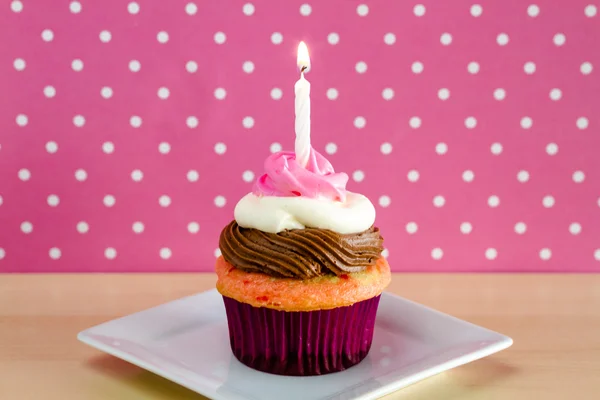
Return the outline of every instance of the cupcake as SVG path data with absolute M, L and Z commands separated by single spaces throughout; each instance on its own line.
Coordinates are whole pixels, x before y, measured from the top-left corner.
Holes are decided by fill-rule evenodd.
M 223 297 L 227 318 L 231 351 L 240 362 L 253 369 L 274 374 L 300 376 L 319 375 L 342 371 L 359 363 L 369 354 L 374 332 L 375 320 L 381 294 L 391 280 L 390 267 L 382 255 L 383 239 L 375 222 L 375 208 L 367 196 L 347 190 L 348 174 L 335 172 L 331 163 L 310 145 L 310 85 L 303 75 L 309 64 L 306 46 L 301 42 L 298 53 L 298 65 L 301 69 L 301 78 L 296 83 L 296 139 L 294 152 L 282 151 L 269 155 L 264 164 L 264 174 L 257 179 L 251 192 L 241 198 L 235 207 L 233 220 L 221 231 L 219 242 L 221 253 L 216 263 L 217 289 Z

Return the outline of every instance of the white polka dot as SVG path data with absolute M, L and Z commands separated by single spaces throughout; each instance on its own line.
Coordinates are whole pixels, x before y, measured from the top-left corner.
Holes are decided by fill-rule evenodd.
M 70 11 L 73 13 L 77 13 L 81 12 L 82 8 L 80 2 L 76 1 L 72 1 L 70 4 Z
M 166 260 L 172 257 L 172 253 L 171 249 L 165 247 L 160 249 L 159 254 L 162 259 Z
M 245 61 L 242 67 L 244 72 L 248 73 L 248 74 L 253 72 L 255 68 L 254 63 L 251 61 Z
M 497 43 L 501 46 L 507 45 L 509 41 L 509 37 L 508 34 L 504 33 L 500 33 L 497 37 Z
M 494 195 L 493 195 L 488 198 L 488 205 L 493 208 L 498 207 L 500 203 L 500 200 L 498 196 Z
M 224 196 L 220 195 L 215 197 L 214 202 L 215 206 L 219 207 L 220 208 L 224 207 L 226 203 L 226 199 Z
M 250 16 L 254 14 L 255 10 L 255 6 L 251 3 L 245 3 L 242 9 L 244 14 L 248 16 Z
M 539 255 L 542 260 L 548 260 L 550 259 L 552 255 L 551 250 L 547 248 L 544 248 L 540 250 Z
M 45 97 L 49 98 L 53 98 L 56 94 L 56 89 L 52 86 L 46 86 L 43 90 Z
M 54 260 L 56 260 L 60 259 L 61 255 L 61 251 L 59 248 L 55 247 L 54 247 L 49 250 L 49 257 Z
M 421 125 L 422 122 L 420 118 L 415 116 L 410 118 L 409 123 L 410 127 L 414 129 L 418 129 Z
M 275 142 L 270 145 L 270 152 L 272 153 L 276 153 L 282 151 L 282 147 L 280 143 Z
M 31 177 L 31 174 L 29 170 L 27 169 L 20 169 L 18 172 L 18 176 L 20 180 L 24 181 L 28 181 Z
M 357 182 L 361 182 L 363 181 L 365 177 L 365 173 L 361 170 L 358 170 L 354 171 L 352 176 L 354 181 Z
M 517 180 L 522 183 L 529 181 L 530 176 L 529 172 L 525 170 L 522 170 L 517 173 Z
M 327 96 L 329 100 L 333 100 L 337 99 L 339 94 L 337 89 L 333 88 L 329 88 L 326 93 Z
M 465 170 L 462 175 L 462 179 L 466 182 L 472 182 L 474 179 L 474 172 L 471 170 Z
M 253 181 L 255 177 L 255 175 L 252 171 L 248 170 L 247 170 L 243 172 L 242 177 L 242 178 L 244 181 L 249 183 Z
M 384 36 L 384 43 L 388 45 L 393 45 L 396 41 L 396 35 L 393 33 L 386 33 Z
M 198 171 L 194 170 L 189 170 L 187 173 L 187 177 L 188 181 L 193 182 L 194 182 L 198 181 L 199 177 L 199 175 Z
M 463 222 L 462 224 L 461 222 L 460 229 L 461 233 L 466 234 L 470 234 L 472 231 L 472 224 L 468 222 Z
M 329 44 L 334 45 L 338 44 L 340 39 L 339 34 L 335 32 L 332 32 L 328 34 L 327 39 Z
M 445 204 L 445 200 L 444 196 L 440 195 L 438 195 L 433 198 L 433 205 L 438 208 L 443 207 Z
M 572 235 L 576 235 L 580 234 L 582 229 L 581 224 L 574 222 L 575 223 L 571 223 L 569 227 L 569 231 Z
M 418 171 L 416 170 L 410 170 L 407 175 L 408 180 L 413 183 L 418 181 L 420 177 L 420 175 Z
M 491 260 L 493 260 L 497 258 L 498 254 L 497 250 L 494 248 L 488 248 L 487 250 L 486 248 L 485 255 L 486 259 Z
M 131 176 L 132 180 L 136 182 L 140 182 L 143 178 L 143 173 L 141 170 L 137 169 L 136 169 L 132 171 Z
M 281 99 L 283 94 L 281 89 L 279 88 L 274 88 L 272 89 L 271 90 L 270 95 L 273 100 L 279 100 Z
M 88 232 L 89 230 L 89 225 L 88 223 L 84 221 L 77 222 L 76 229 L 79 233 L 84 234 Z
M 442 45 L 447 45 L 451 44 L 452 40 L 452 36 L 451 34 L 446 32 L 447 33 L 443 33 L 440 38 L 440 41 Z
M 529 61 L 524 64 L 524 69 L 525 73 L 530 75 L 534 73 L 536 70 L 536 64 L 533 62 Z
M 584 14 L 588 17 L 590 18 L 596 16 L 597 12 L 597 7 L 594 5 L 590 5 L 592 4 L 588 5 L 584 8 Z
M 6 251 L 2 248 L 0 248 L 0 260 L 4 259 L 6 255 Z
M 521 119 L 520 124 L 523 129 L 529 129 L 532 127 L 533 121 L 531 117 L 526 116 Z
M 369 11 L 369 10 L 368 6 L 364 4 L 360 4 L 357 8 L 357 14 L 362 17 L 367 16 Z
M 163 44 L 167 42 L 169 40 L 169 36 L 167 32 L 165 31 L 161 31 L 157 34 L 157 38 L 158 42 Z
M 416 16 L 420 17 L 424 15 L 425 15 L 426 10 L 425 6 L 421 4 L 418 4 L 414 6 L 413 11 Z
M 394 90 L 390 88 L 386 88 L 382 91 L 382 95 L 383 99 L 387 100 L 391 100 L 394 96 Z
M 104 153 L 109 154 L 113 153 L 115 148 L 113 143 L 111 142 L 104 142 L 102 146 L 102 149 Z
M 532 4 L 528 6 L 527 10 L 527 14 L 531 17 L 537 17 L 539 14 L 540 10 L 538 6 L 534 4 Z
M 28 221 L 25 221 L 21 223 L 20 228 L 23 233 L 28 234 L 32 232 L 33 230 L 33 225 L 32 223 Z
M 443 250 L 440 248 L 434 248 L 431 252 L 431 256 L 434 260 L 438 260 L 442 259 L 443 255 Z
M 545 208 L 550 208 L 554 206 L 555 202 L 555 201 L 554 197 L 550 195 L 543 196 L 542 203 Z
M 479 72 L 480 68 L 480 66 L 478 62 L 473 61 L 469 63 L 467 67 L 468 72 L 472 74 L 476 74 Z
M 521 235 L 525 233 L 527 228 L 526 224 L 523 222 L 517 222 L 515 225 L 514 229 L 516 233 Z
M 54 36 L 54 35 L 53 31 L 49 29 L 46 29 L 42 31 L 41 36 L 44 41 L 49 42 L 53 40 Z
M 193 61 L 188 61 L 186 64 L 185 69 L 186 67 L 187 72 L 192 73 L 193 73 L 197 72 L 198 68 L 198 66 L 197 62 Z
M 600 261 L 600 248 L 594 251 L 594 257 L 596 261 Z
M 505 89 L 501 88 L 497 88 L 496 90 L 495 88 L 493 95 L 496 100 L 500 101 L 504 100 L 506 96 L 506 92 Z
M 365 127 L 366 125 L 366 120 L 364 117 L 360 116 L 359 116 L 354 119 L 354 126 L 359 129 L 361 129 Z
M 138 72 L 141 68 L 141 63 L 137 60 L 131 60 L 129 63 L 129 68 L 131 72 Z
M 384 248 L 381 253 L 381 256 L 385 258 L 388 258 L 389 256 L 389 250 L 386 248 Z
M 170 206 L 171 202 L 171 198 L 167 195 L 161 195 L 159 198 L 159 205 L 162 207 L 166 207 Z
M 134 233 L 139 234 L 143 232 L 145 228 L 144 224 L 142 222 L 138 221 L 137 221 L 132 224 L 132 229 Z
M 18 13 L 22 11 L 23 9 L 23 3 L 20 1 L 16 0 L 11 2 L 11 10 L 16 13 Z
M 200 228 L 199 224 L 196 222 L 190 222 L 187 226 L 188 232 L 194 234 L 198 233 Z
M 502 153 L 503 149 L 503 147 L 501 143 L 493 143 L 490 149 L 492 154 L 495 155 L 499 155 Z
M 109 247 L 105 249 L 104 254 L 107 259 L 111 260 L 116 258 L 117 254 L 117 252 L 115 248 Z
M 478 4 L 471 5 L 470 12 L 473 17 L 477 17 L 481 16 L 483 11 L 482 6 Z
M 71 66 L 74 71 L 79 72 L 83 69 L 84 65 L 82 60 L 78 59 L 76 59 L 72 61 Z
M 556 155 L 558 151 L 558 145 L 555 143 L 549 143 L 546 147 L 546 151 L 548 155 Z
M 141 126 L 142 122 L 142 121 L 141 117 L 135 115 L 130 117 L 130 125 L 135 128 L 139 128 Z
M 112 97 L 113 96 L 113 92 L 112 88 L 108 87 L 102 87 L 101 92 L 101 96 L 106 99 L 108 99 Z
M 115 197 L 112 195 L 105 195 L 103 199 L 103 202 L 106 207 L 112 207 L 115 205 L 116 201 Z
M 441 100 L 446 100 L 450 97 L 450 93 L 449 89 L 446 88 L 442 88 L 438 90 L 438 98 Z
M 221 44 L 225 43 L 226 39 L 226 34 L 222 32 L 219 31 L 214 34 L 214 39 L 215 43 L 220 44 Z
M 170 152 L 171 148 L 170 144 L 167 142 L 161 142 L 158 147 L 159 152 L 162 154 L 167 154 Z
M 406 229 L 407 233 L 412 234 L 416 233 L 418 230 L 418 225 L 414 222 L 408 222 L 406 225 Z
M 573 173 L 572 178 L 575 183 L 580 183 L 584 181 L 585 177 L 585 175 L 583 171 L 578 170 Z
M 380 149 L 381 153 L 385 155 L 389 155 L 392 151 L 392 147 L 391 143 L 387 142 L 381 144 Z
M 585 117 L 579 117 L 576 122 L 577 129 L 578 128 L 582 130 L 587 128 L 589 124 L 589 122 L 587 118 Z
M 26 65 L 26 64 L 25 60 L 18 58 L 14 60 L 13 65 L 14 67 L 17 71 L 21 71 L 25 69 Z
M 110 41 L 112 37 L 111 33 L 108 30 L 104 30 L 100 32 L 99 37 L 102 42 L 106 43 L 110 42 Z
M 48 205 L 52 207 L 55 207 L 59 205 L 60 201 L 59 197 L 57 196 L 58 195 L 52 194 L 48 196 L 47 201 Z
M 389 206 L 391 203 L 391 199 L 389 196 L 385 195 L 384 195 L 379 198 L 379 205 L 384 208 Z
M 302 4 L 300 7 L 300 14 L 304 16 L 308 16 L 310 15 L 312 11 L 312 7 L 308 4 Z
M 27 115 L 23 114 L 19 114 L 18 116 L 17 114 L 16 121 L 17 125 L 21 126 L 22 127 L 26 126 L 28 123 L 28 119 Z
M 215 144 L 214 149 L 214 150 L 216 154 L 221 155 L 225 154 L 227 147 L 225 143 L 219 142 Z
M 465 125 L 468 129 L 472 129 L 476 127 L 477 123 L 477 122 L 476 118 L 471 116 L 472 117 L 467 117 L 465 120 Z
M 46 151 L 51 154 L 56 153 L 58 149 L 58 147 L 57 143 L 53 141 L 50 141 L 46 143 Z
M 566 37 L 565 35 L 561 33 L 554 34 L 553 41 L 556 46 L 563 46 L 566 41 Z
M 198 8 L 196 4 L 191 2 L 185 5 L 185 12 L 189 15 L 195 15 L 197 12 Z
M 366 72 L 367 70 L 367 65 L 364 61 L 360 61 L 356 63 L 355 68 L 357 72 L 361 74 Z
M 550 99 L 554 101 L 556 101 L 560 100 L 562 96 L 562 92 L 561 90 L 557 88 L 553 88 L 550 92 L 549 95 Z
M 271 39 L 272 43 L 277 45 L 282 43 L 283 39 L 283 35 L 279 32 L 275 32 L 271 35 Z
M 76 115 L 73 119 L 73 124 L 77 127 L 83 127 L 85 124 L 85 117 L 81 115 Z
M 437 144 L 436 145 L 435 150 L 438 155 L 442 155 L 446 154 L 448 150 L 448 145 L 445 143 L 441 142 Z
M 325 147 L 325 149 L 326 153 L 332 155 L 336 153 L 337 151 L 337 145 L 334 143 L 328 143 Z
M 255 122 L 252 116 L 245 116 L 242 122 L 243 127 L 247 129 L 251 129 L 254 126 Z
M 86 180 L 88 176 L 87 172 L 83 169 L 82 170 L 81 168 L 76 170 L 74 175 L 76 180 L 80 182 L 82 182 Z
M 591 73 L 593 69 L 593 67 L 591 63 L 589 62 L 583 62 L 580 67 L 580 70 L 582 74 L 587 75 Z
M 160 99 L 166 99 L 169 97 L 170 93 L 169 89 L 165 87 L 162 87 L 158 89 L 157 94 Z
M 423 63 L 417 61 L 412 64 L 411 69 L 413 73 L 418 74 L 422 73 L 424 69 L 424 67 Z
M 140 7 L 138 3 L 136 2 L 130 2 L 128 5 L 128 12 L 131 14 L 135 14 L 139 13 L 140 9 Z
M 218 248 L 216 248 L 213 253 L 215 257 L 216 258 L 220 257 L 222 254 L 221 250 Z

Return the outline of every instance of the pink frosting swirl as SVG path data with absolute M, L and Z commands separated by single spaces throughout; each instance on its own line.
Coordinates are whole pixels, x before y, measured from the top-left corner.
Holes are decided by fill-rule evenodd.
M 287 152 L 283 151 L 272 154 L 266 160 L 264 164 L 265 174 L 258 178 L 254 185 L 253 191 L 255 195 L 276 196 L 284 197 L 303 196 L 314 198 L 324 197 L 330 200 L 344 202 L 346 198 L 346 184 L 348 180 L 348 175 L 344 173 L 336 173 L 331 163 L 322 155 L 312 148 L 311 149 L 308 162 L 305 168 L 296 161 L 296 156 L 294 152 Z

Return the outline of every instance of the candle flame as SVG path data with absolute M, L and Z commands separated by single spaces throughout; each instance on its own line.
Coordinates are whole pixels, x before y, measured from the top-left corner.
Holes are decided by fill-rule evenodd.
M 310 69 L 310 59 L 307 46 L 306 45 L 303 41 L 301 41 L 298 47 L 297 60 L 297 64 L 301 71 L 304 67 L 304 72 L 308 72 Z

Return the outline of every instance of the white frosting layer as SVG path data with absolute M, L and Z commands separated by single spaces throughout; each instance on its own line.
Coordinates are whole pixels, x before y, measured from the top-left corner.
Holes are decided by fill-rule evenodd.
M 347 192 L 346 202 L 334 202 L 328 199 L 319 199 L 304 197 L 259 196 L 250 193 L 243 197 L 237 204 L 234 211 L 234 217 L 239 226 L 246 228 L 252 228 L 271 233 L 277 233 L 287 229 L 302 229 L 308 227 L 313 228 L 328 229 L 341 234 L 358 233 L 368 229 L 375 223 L 375 208 L 369 199 L 362 194 Z

